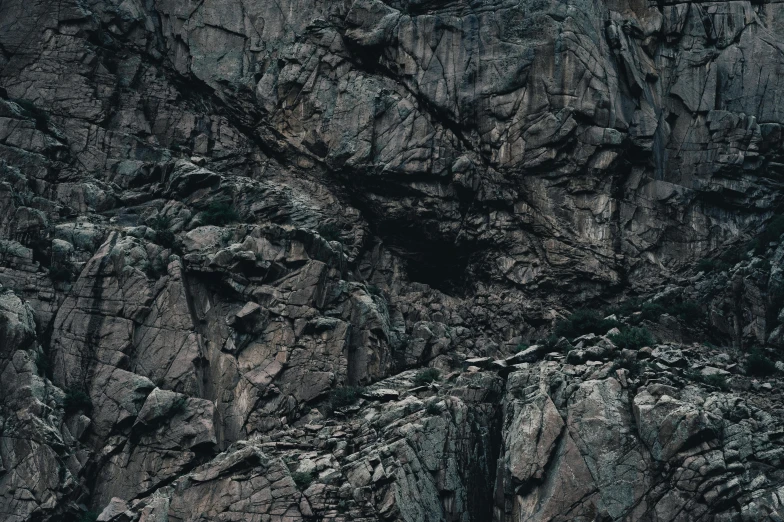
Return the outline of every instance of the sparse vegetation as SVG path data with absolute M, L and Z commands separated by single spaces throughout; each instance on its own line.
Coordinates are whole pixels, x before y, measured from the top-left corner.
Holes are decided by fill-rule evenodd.
M 433 368 L 427 368 L 420 371 L 415 375 L 414 380 L 414 386 L 423 386 L 439 380 L 440 380 L 440 373 L 437 369 Z
M 149 225 L 156 231 L 156 240 L 158 244 L 166 248 L 174 248 L 176 241 L 176 235 L 170 230 L 171 224 L 171 219 L 165 216 L 159 215 L 149 221 Z
M 580 309 L 571 314 L 568 318 L 557 322 L 555 329 L 555 335 L 558 337 L 565 337 L 570 340 L 589 333 L 593 333 L 602 335 L 614 327 L 620 326 L 620 322 L 610 319 L 605 319 L 599 311 L 591 309 Z
M 176 243 L 176 235 L 172 231 L 168 230 L 162 230 L 156 232 L 156 237 L 157 243 L 165 248 L 173 248 Z
M 557 335 L 553 333 L 546 338 L 540 340 L 536 343 L 542 345 L 549 350 L 553 350 L 560 339 Z
M 731 267 L 729 263 L 721 259 L 712 259 L 704 258 L 699 261 L 696 266 L 696 270 L 699 272 L 704 272 L 708 273 L 713 272 L 722 272 L 727 270 Z
M 776 371 L 774 362 L 763 353 L 759 348 L 752 349 L 746 361 L 745 368 L 748 375 L 763 377 L 773 375 Z
M 361 387 L 355 387 L 347 386 L 333 389 L 330 395 L 330 402 L 332 409 L 343 408 L 354 404 L 359 398 L 363 390 Z
M 49 375 L 51 367 L 49 359 L 46 353 L 40 350 L 36 355 L 35 363 L 40 376 L 45 376 Z
M 223 202 L 212 202 L 209 206 L 203 213 L 203 219 L 206 224 L 220 226 L 229 224 L 239 220 L 239 216 L 231 204 Z
M 645 346 L 651 346 L 655 342 L 653 337 L 647 329 L 638 327 L 625 327 L 621 329 L 619 334 L 611 335 L 609 338 L 615 345 L 621 348 L 635 349 L 639 349 Z
M 662 304 L 654 302 L 645 302 L 640 309 L 641 313 L 640 318 L 644 320 L 655 321 L 659 318 L 662 314 L 667 313 L 667 310 Z
M 640 319 L 643 320 L 656 321 L 659 317 L 665 313 L 676 317 L 687 324 L 692 325 L 699 321 L 705 315 L 700 307 L 695 301 L 683 301 L 670 298 L 663 301 L 657 302 L 647 302 L 642 305 Z
M 313 475 L 308 472 L 295 472 L 291 474 L 292 478 L 296 485 L 300 490 L 304 490 L 308 488 L 312 483 L 314 479 Z
M 642 301 L 638 298 L 631 298 L 623 301 L 614 306 L 610 307 L 607 311 L 607 315 L 615 315 L 621 317 L 627 317 L 640 309 L 642 305 Z
M 727 377 L 723 375 L 717 374 L 713 374 L 703 378 L 703 382 L 704 384 L 718 388 L 721 390 L 725 391 L 729 390 L 729 385 Z
M 717 388 L 723 391 L 728 391 L 730 388 L 728 378 L 724 375 L 716 374 L 705 376 L 699 372 L 694 370 L 686 371 L 685 376 L 690 380 L 704 384 L 713 387 Z
M 694 324 L 703 318 L 704 314 L 700 306 L 695 301 L 680 301 L 673 303 L 670 307 L 670 313 L 686 323 L 690 325 Z
M 621 355 L 613 363 L 612 370 L 623 368 L 627 369 L 630 377 L 636 377 L 642 374 L 648 367 L 648 361 L 638 361 L 636 355 L 627 356 Z
M 426 413 L 429 415 L 439 415 L 441 414 L 441 410 L 437 404 L 436 402 L 431 402 L 427 404 L 426 409 Z
M 76 388 L 68 388 L 66 392 L 63 404 L 64 408 L 67 413 L 73 413 L 79 411 L 89 412 L 92 407 L 92 403 L 88 394 L 81 390 Z
M 74 276 L 73 272 L 71 268 L 65 265 L 58 263 L 54 263 L 49 269 L 49 275 L 50 279 L 54 282 L 71 282 Z
M 757 236 L 744 245 L 739 245 L 729 249 L 717 258 L 710 259 L 706 258 L 699 261 L 696 266 L 696 270 L 708 273 L 711 272 L 720 272 L 727 271 L 741 261 L 748 250 L 753 250 L 754 255 L 759 256 L 765 253 L 770 243 L 779 240 L 784 232 L 784 214 L 776 215 L 769 223 L 768 222 Z M 765 260 L 760 268 L 764 270 L 769 270 L 769 260 Z
M 181 396 L 176 399 L 172 405 L 170 412 L 172 414 L 176 414 L 184 412 L 186 409 L 187 401 L 187 397 Z
M 330 241 L 341 241 L 340 229 L 333 223 L 325 223 L 327 224 L 320 225 L 317 230 L 320 236 L 322 236 L 325 240 Z
M 518 353 L 523 351 L 530 347 L 529 346 L 527 343 L 520 342 L 514 349 L 515 353 Z
M 99 513 L 92 511 L 88 511 L 83 513 L 82 513 L 80 517 L 77 519 L 77 522 L 96 522 L 99 516 Z

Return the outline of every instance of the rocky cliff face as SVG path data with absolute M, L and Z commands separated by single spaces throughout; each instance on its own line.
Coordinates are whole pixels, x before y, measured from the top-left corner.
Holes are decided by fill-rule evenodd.
M 784 376 L 780 350 L 784 347 L 783 192 L 784 166 L 784 4 L 769 1 L 691 2 L 588 0 L 1 0 L 0 5 L 0 515 L 9 522 L 350 521 L 448 522 L 591 520 L 779 520 L 784 517 Z

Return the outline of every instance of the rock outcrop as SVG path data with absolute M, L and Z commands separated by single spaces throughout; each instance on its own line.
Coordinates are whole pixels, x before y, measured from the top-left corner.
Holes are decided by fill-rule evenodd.
M 269 3 L 240 0 L 4 0 L 0 13 L 0 517 L 11 522 L 293 521 L 298 520 L 452 522 L 547 520 L 777 520 L 784 517 L 784 372 L 783 171 L 784 4 L 766 0 L 680 3 L 631 0 L 277 0 Z M 571 310 L 609 308 L 608 312 L 566 321 Z

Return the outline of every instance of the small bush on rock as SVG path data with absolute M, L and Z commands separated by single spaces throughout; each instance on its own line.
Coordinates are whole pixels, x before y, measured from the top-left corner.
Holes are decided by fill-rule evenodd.
M 665 313 L 674 316 L 688 324 L 693 324 L 700 320 L 704 315 L 700 306 L 695 301 L 682 301 L 672 298 L 662 302 L 649 302 L 642 305 L 640 319 L 653 321 L 657 321 L 659 317 Z
M 555 349 L 556 345 L 557 345 L 560 338 L 557 334 L 550 334 L 547 338 L 540 340 L 539 344 L 543 345 L 547 350 L 551 350 Z
M 295 472 L 291 474 L 292 478 L 296 485 L 300 490 L 304 490 L 308 488 L 313 482 L 314 478 L 312 474 L 307 472 Z
M 46 376 L 50 375 L 50 371 L 51 367 L 49 359 L 45 352 L 38 352 L 36 355 L 35 363 L 40 375 L 42 376 Z
M 339 228 L 335 224 L 331 223 L 328 223 L 318 226 L 318 234 L 328 241 L 340 241 L 341 237 Z
M 183 396 L 176 398 L 172 405 L 170 412 L 172 415 L 182 413 L 186 411 L 187 403 L 187 397 Z
M 687 324 L 693 324 L 700 320 L 704 315 L 704 314 L 700 306 L 694 301 L 679 301 L 681 302 L 674 303 L 671 308 L 670 313 L 674 315 Z
M 220 226 L 229 224 L 239 220 L 239 216 L 232 206 L 233 205 L 223 202 L 212 202 L 203 214 L 203 219 L 206 224 Z
M 612 328 L 621 325 L 617 320 L 605 319 L 599 311 L 591 309 L 580 309 L 571 314 L 568 319 L 558 321 L 555 328 L 555 333 L 556 337 L 565 337 L 570 340 L 585 334 L 592 333 L 603 335 Z
M 441 414 L 441 410 L 437 404 L 436 402 L 431 402 L 427 404 L 426 409 L 426 413 L 429 415 L 439 415 Z
M 608 309 L 605 315 L 615 315 L 621 317 L 627 317 L 640 309 L 642 303 L 639 298 L 629 298 Z
M 78 518 L 78 522 L 96 522 L 100 514 L 93 511 L 88 511 L 83 513 L 82 513 L 80 517 Z
M 162 230 L 156 232 L 156 237 L 157 243 L 165 248 L 174 248 L 176 240 L 176 235 L 172 231 L 168 230 Z
M 417 386 L 423 386 L 432 383 L 432 382 L 440 380 L 440 373 L 437 369 L 433 368 L 428 368 L 418 372 L 414 378 L 414 384 Z
M 71 413 L 78 411 L 89 411 L 92 407 L 92 403 L 88 394 L 83 391 L 76 388 L 69 388 L 66 392 L 63 405 L 66 412 Z
M 708 273 L 713 272 L 723 272 L 729 270 L 731 267 L 728 262 L 721 259 L 708 259 L 706 258 L 699 261 L 696 266 L 696 270 L 699 272 L 704 272 Z
M 49 269 L 49 275 L 50 279 L 54 282 L 72 282 L 74 274 L 71 268 L 61 264 L 55 262 Z
M 687 370 L 685 373 L 685 377 L 690 380 L 714 387 L 721 389 L 719 390 L 728 391 L 729 389 L 729 382 L 726 376 L 718 374 L 704 376 L 699 372 L 695 370 Z
M 621 330 L 619 334 L 612 335 L 608 338 L 619 348 L 639 349 L 645 346 L 651 346 L 654 342 L 653 336 L 647 329 L 636 327 L 626 327 Z
M 707 385 L 715 387 L 721 390 L 725 391 L 729 390 L 729 384 L 727 379 L 725 375 L 713 374 L 715 375 L 710 375 L 703 378 L 703 382 Z
M 748 375 L 757 376 L 769 376 L 774 374 L 776 370 L 774 362 L 769 358 L 759 349 L 755 348 L 751 352 L 747 358 L 745 367 Z
M 667 310 L 662 304 L 653 302 L 646 302 L 641 308 L 641 318 L 646 320 L 655 321 L 659 318 L 662 314 L 667 313 Z
M 359 398 L 364 388 L 347 386 L 333 389 L 330 395 L 330 403 L 333 409 L 349 406 L 356 402 Z

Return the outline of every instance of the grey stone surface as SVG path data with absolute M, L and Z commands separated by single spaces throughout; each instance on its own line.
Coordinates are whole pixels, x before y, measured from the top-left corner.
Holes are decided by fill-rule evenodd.
M 783 208 L 784 5 L 768 0 L 676 3 L 633 0 L 278 0 L 258 3 L 245 0 L 3 0 L 0 14 L 0 517 L 11 522 L 74 520 L 99 514 L 101 522 L 293 521 L 300 520 L 446 522 L 549 520 L 777 520 L 784 517 L 784 408 L 780 359 L 784 340 L 784 241 L 763 230 Z M 634 311 L 615 310 L 612 325 L 583 335 L 550 337 L 568 311 L 584 307 L 599 311 L 630 297 L 641 298 Z M 630 326 L 648 328 L 657 342 L 639 349 L 621 343 Z M 772 360 L 761 369 L 749 365 L 752 347 Z

